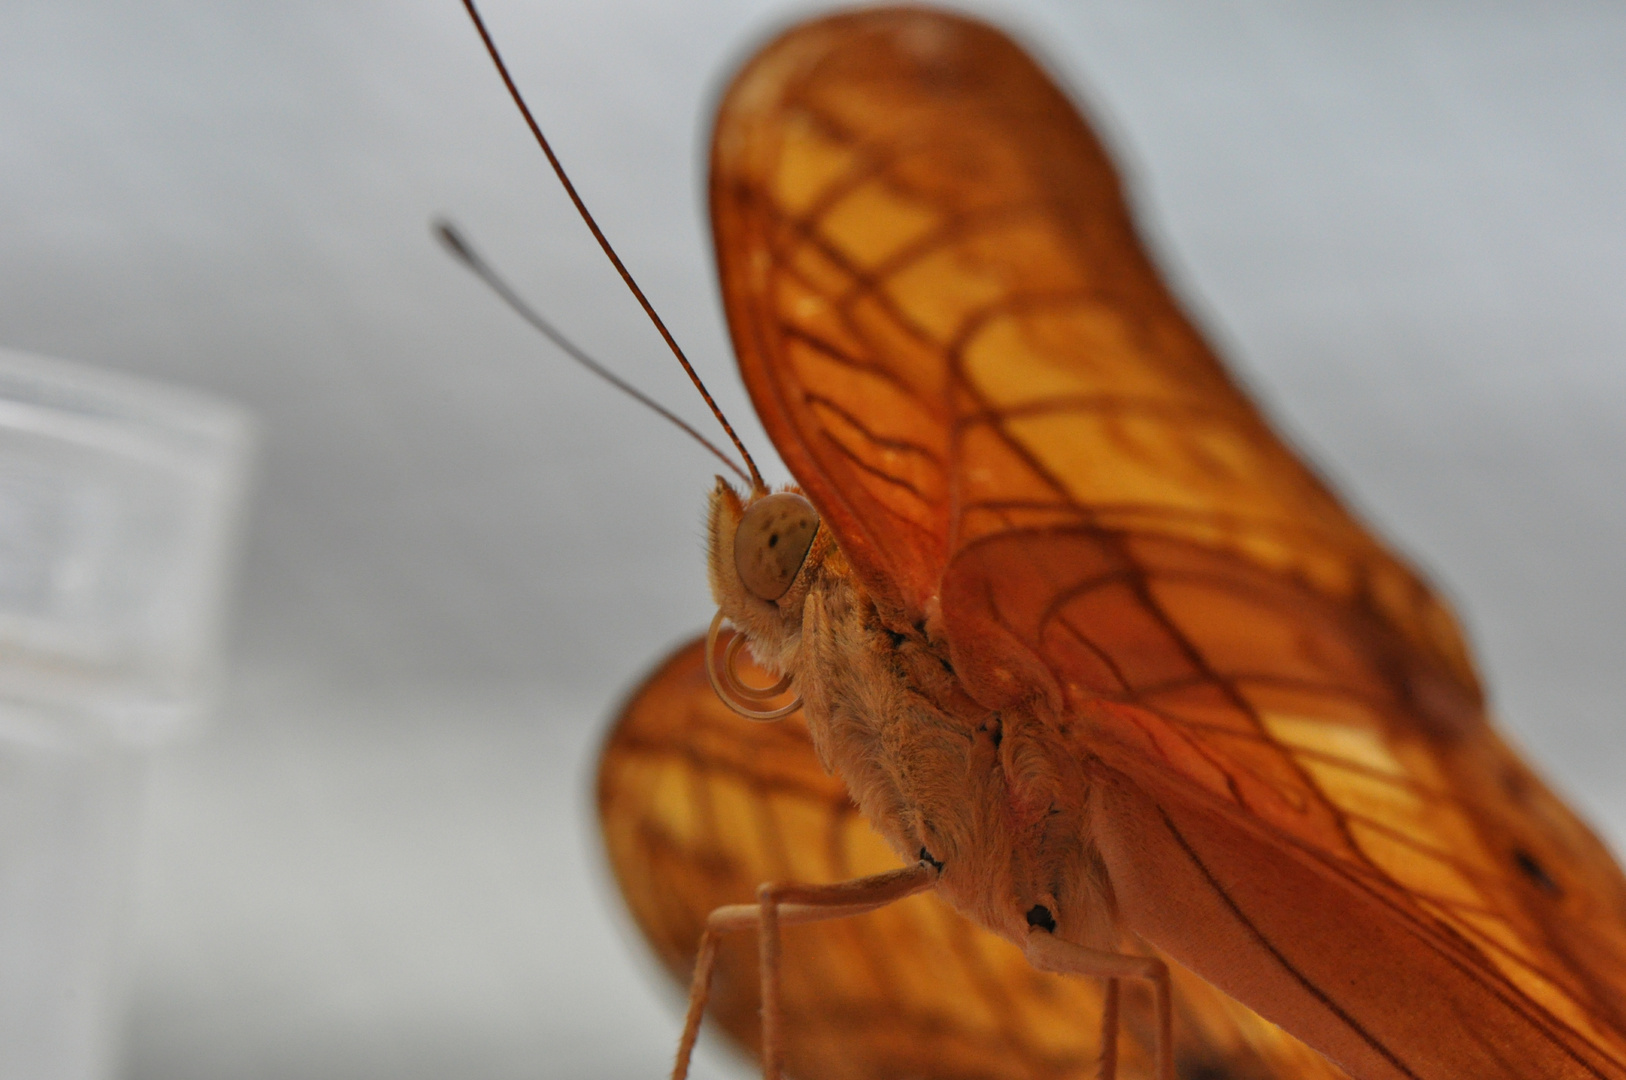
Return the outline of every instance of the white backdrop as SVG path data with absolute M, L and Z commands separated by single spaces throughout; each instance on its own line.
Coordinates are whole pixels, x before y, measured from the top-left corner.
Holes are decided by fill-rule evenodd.
M 156 768 L 135 941 L 132 1077 L 642 1077 L 663 1072 L 676 1020 L 615 934 L 619 913 L 598 882 L 584 789 L 595 728 L 634 675 L 706 620 L 699 519 L 711 459 L 561 360 L 431 244 L 426 222 L 448 212 L 567 330 L 642 386 L 701 423 L 704 414 L 546 173 L 454 0 L 238 4 L 11 1 L 0 8 L 0 343 L 214 389 L 257 410 L 266 434 L 235 631 L 233 688 L 217 729 Z M 1459 603 L 1507 726 L 1617 842 L 1626 842 L 1626 491 L 1626 9 L 1604 4 L 1031 2 L 974 6 L 1043 48 L 1056 71 L 1087 98 L 1136 183 L 1145 226 L 1200 318 L 1299 443 Z M 792 9 L 779 3 L 489 2 L 490 22 L 580 188 L 755 450 L 767 449 L 734 380 L 710 267 L 700 172 L 711 101 L 724 72 Z

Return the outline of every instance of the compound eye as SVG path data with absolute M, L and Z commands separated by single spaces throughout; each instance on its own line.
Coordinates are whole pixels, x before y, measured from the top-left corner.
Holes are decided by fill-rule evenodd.
M 765 496 L 750 504 L 740 521 L 735 535 L 734 550 L 737 570 L 742 581 L 752 594 L 766 601 L 775 601 L 788 590 L 806 558 L 819 525 L 819 514 L 805 497 L 791 493 L 780 493 Z

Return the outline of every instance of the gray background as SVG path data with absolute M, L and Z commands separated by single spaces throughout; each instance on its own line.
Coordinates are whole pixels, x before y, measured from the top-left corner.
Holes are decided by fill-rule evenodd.
M 698 422 L 704 415 L 546 174 L 454 1 L 240 4 L 7 2 L 0 10 L 0 343 L 209 388 L 256 410 L 265 430 L 232 645 L 232 681 L 217 728 L 154 766 L 139 877 L 129 1058 L 131 1077 L 648 1077 L 665 1073 L 677 1019 L 622 933 L 587 824 L 586 781 L 599 725 L 632 678 L 710 615 L 701 576 L 700 509 L 712 467 L 702 451 L 560 360 L 429 242 L 426 220 L 448 211 L 583 344 Z M 1200 317 L 1294 437 L 1459 603 L 1506 725 L 1616 843 L 1625 843 L 1626 492 L 1626 8 L 1602 3 L 1034 3 L 976 6 L 1032 41 L 1090 102 L 1136 182 L 1145 227 Z M 491 3 L 490 21 L 581 189 L 754 448 L 769 454 L 735 383 L 716 299 L 700 196 L 703 134 L 721 75 L 792 8 L 775 3 Z

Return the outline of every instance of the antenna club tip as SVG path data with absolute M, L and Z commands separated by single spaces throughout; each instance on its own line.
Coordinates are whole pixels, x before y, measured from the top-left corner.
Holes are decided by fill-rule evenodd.
M 450 220 L 442 218 L 434 220 L 431 224 L 431 231 L 445 248 L 456 257 L 470 264 L 473 260 L 472 250 L 468 245 L 457 228 Z

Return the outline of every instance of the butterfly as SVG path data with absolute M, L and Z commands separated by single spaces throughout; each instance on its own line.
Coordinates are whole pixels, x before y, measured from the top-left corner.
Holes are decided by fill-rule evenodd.
M 705 999 L 723 1028 L 762 1055 L 768 1077 L 1053 1076 L 1460 1078 L 1626 1077 L 1626 882 L 1608 852 L 1491 728 L 1468 650 L 1447 607 L 1275 435 L 1171 296 L 1137 238 L 1113 164 L 1064 94 L 1004 35 L 961 16 L 905 7 L 834 15 L 789 30 L 749 61 L 724 96 L 713 138 L 711 204 L 723 292 L 744 382 L 796 488 L 738 492 L 720 479 L 710 502 L 709 576 L 720 609 L 709 636 L 672 654 L 631 698 L 605 745 L 597 799 L 611 865 L 635 920 L 673 974 L 695 986 L 680 1073 Z

